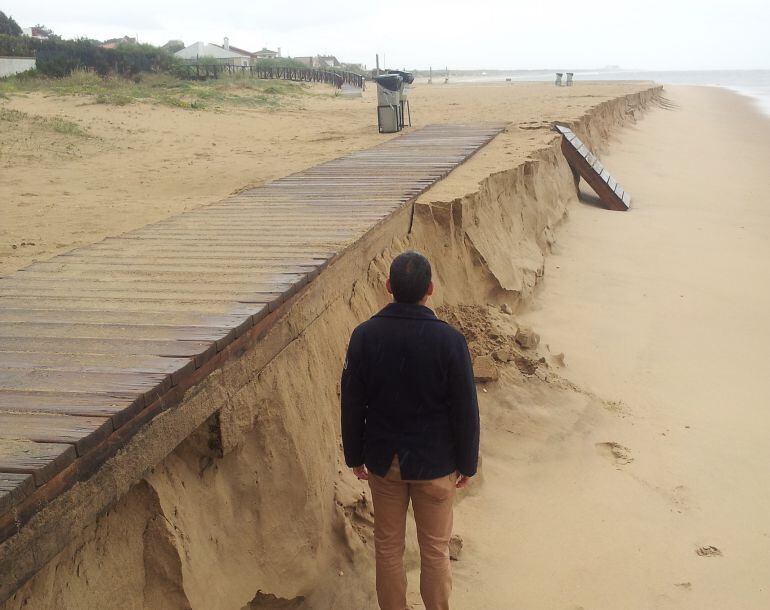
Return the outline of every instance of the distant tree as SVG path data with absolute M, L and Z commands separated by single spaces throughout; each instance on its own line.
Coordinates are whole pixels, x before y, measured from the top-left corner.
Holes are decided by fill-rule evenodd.
M 14 36 L 20 36 L 22 33 L 22 29 L 15 20 L 11 17 L 0 11 L 0 34 L 4 34 Z
M 184 42 L 180 40 L 170 40 L 161 47 L 170 53 L 174 53 L 185 48 Z
M 61 37 L 57 35 L 49 28 L 41 24 L 36 24 L 32 29 L 34 35 L 45 37 L 49 39 L 57 40 L 61 40 Z

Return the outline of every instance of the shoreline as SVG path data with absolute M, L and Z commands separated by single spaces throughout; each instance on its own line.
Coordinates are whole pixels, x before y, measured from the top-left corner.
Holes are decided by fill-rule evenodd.
M 617 78 L 593 78 L 604 76 L 600 71 L 575 71 L 575 86 L 603 83 L 648 82 L 667 87 L 690 86 L 713 87 L 723 88 L 752 99 L 763 115 L 770 117 L 770 70 L 716 70 L 712 71 L 632 71 L 616 73 Z M 492 76 L 457 76 L 450 79 L 450 84 L 463 85 L 469 84 L 502 86 L 516 84 L 552 82 L 554 72 L 536 71 L 542 74 L 537 78 L 531 80 L 531 75 L 512 75 L 512 82 L 506 82 L 507 75 L 503 73 Z M 706 75 L 720 75 L 745 76 L 745 82 L 732 84 L 718 81 L 725 79 L 703 77 Z M 664 78 L 656 78 L 667 74 L 678 75 L 680 80 L 671 81 Z M 439 75 L 434 79 L 437 85 L 441 85 L 443 76 Z M 750 75 L 755 75 L 756 82 L 751 82 Z M 425 82 L 428 77 L 421 77 L 420 81 Z M 688 81 L 687 75 L 691 76 Z
M 756 109 L 766 120 L 770 120 L 770 90 L 766 93 L 762 94 L 754 92 L 749 89 L 736 86 L 718 85 L 704 85 L 707 86 L 725 89 L 743 97 L 749 98 Z

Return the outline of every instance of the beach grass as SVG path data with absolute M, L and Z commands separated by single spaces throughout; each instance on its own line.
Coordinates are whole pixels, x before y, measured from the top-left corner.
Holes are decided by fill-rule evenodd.
M 83 138 L 91 137 L 90 133 L 75 122 L 59 117 L 46 117 L 39 115 L 30 114 L 16 110 L 0 107 L 0 122 L 20 124 L 26 124 L 65 135 L 73 136 Z
M 255 108 L 260 107 L 273 108 L 280 107 L 288 97 L 299 97 L 311 93 L 305 84 L 282 81 L 257 79 L 247 76 L 224 76 L 217 79 L 202 81 L 183 80 L 171 74 L 142 74 L 130 79 L 114 76 L 102 77 L 90 71 L 79 70 L 64 78 L 29 77 L 19 76 L 0 81 L 0 98 L 7 98 L 11 95 L 35 92 L 41 92 L 64 96 L 89 96 L 94 103 L 122 106 L 139 102 L 157 103 L 166 106 L 197 110 L 208 109 L 219 109 L 230 106 Z

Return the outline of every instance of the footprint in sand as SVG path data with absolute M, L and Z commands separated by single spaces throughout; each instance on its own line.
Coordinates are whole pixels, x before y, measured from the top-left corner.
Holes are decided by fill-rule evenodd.
M 598 452 L 614 462 L 617 466 L 623 466 L 631 463 L 634 459 L 631 455 L 631 451 L 626 447 L 615 442 L 602 442 L 595 445 Z
M 683 485 L 678 485 L 671 490 L 670 497 L 672 505 L 672 511 L 676 511 L 677 513 L 682 514 L 690 509 L 689 494 L 689 489 Z
M 722 551 L 716 547 L 710 545 L 708 546 L 701 546 L 695 551 L 698 556 L 705 557 L 718 557 L 723 555 Z

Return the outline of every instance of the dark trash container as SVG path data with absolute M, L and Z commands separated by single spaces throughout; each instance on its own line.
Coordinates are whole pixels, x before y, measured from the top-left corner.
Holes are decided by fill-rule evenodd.
M 378 128 L 380 133 L 391 133 L 399 131 L 403 126 L 401 97 L 403 85 L 403 80 L 400 75 L 387 73 L 373 77 L 377 85 L 377 93 L 378 105 L 377 109 L 378 117 Z

